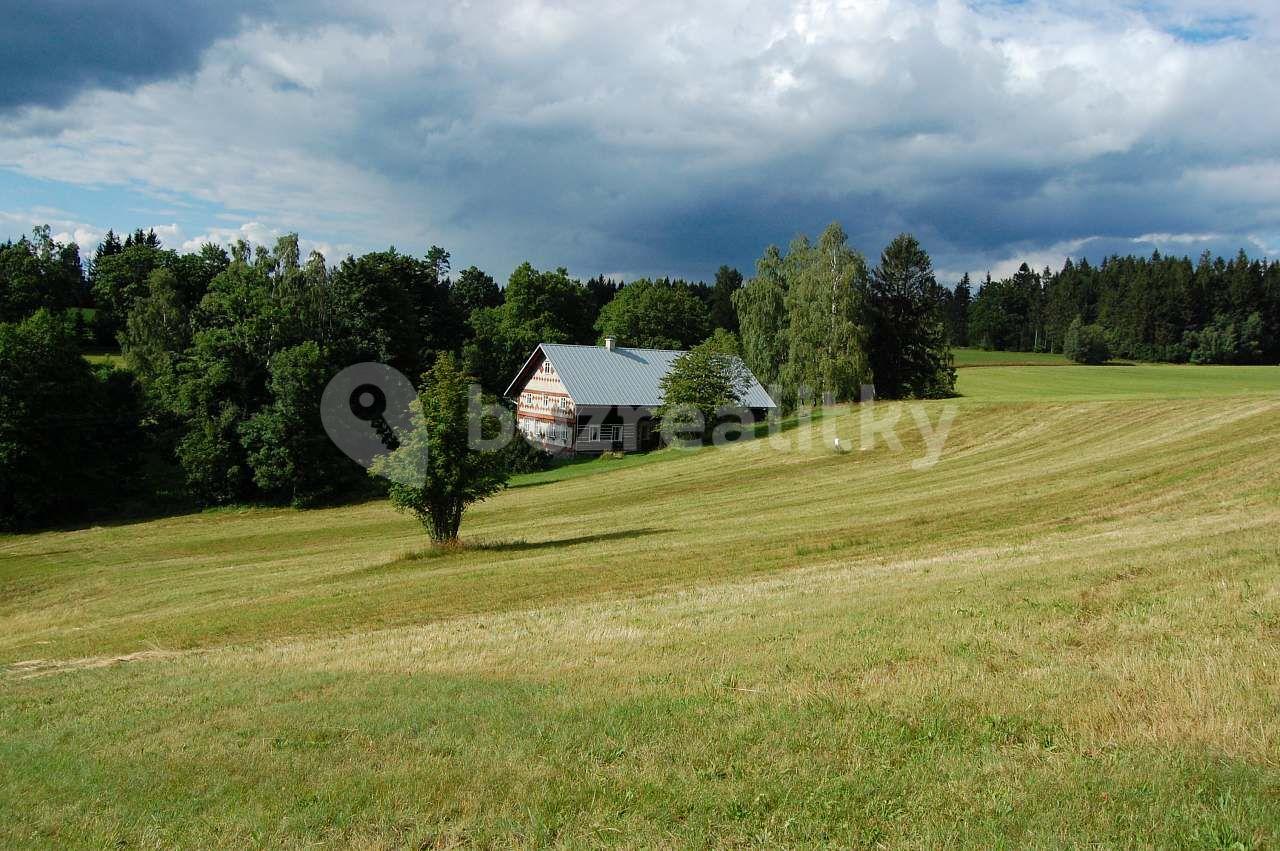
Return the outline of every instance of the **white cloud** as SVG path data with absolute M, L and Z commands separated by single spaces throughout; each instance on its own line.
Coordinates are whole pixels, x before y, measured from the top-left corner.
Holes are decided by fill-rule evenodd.
M 66 243 L 74 242 L 80 247 L 82 256 L 91 253 L 105 233 L 105 228 L 101 228 L 76 220 L 72 214 L 55 208 L 39 207 L 26 210 L 0 210 L 0 222 L 8 225 L 7 230 L 14 230 L 27 234 L 36 226 L 49 225 L 51 237 L 57 242 Z
M 64 211 L 44 206 L 26 210 L 0 211 L 0 227 L 27 234 L 36 226 L 49 224 L 51 236 L 55 241 L 65 243 L 75 242 L 80 248 L 82 257 L 89 257 L 105 235 L 109 226 L 88 223 L 76 220 Z M 286 231 L 266 226 L 259 222 L 250 221 L 233 228 L 225 227 L 214 227 L 198 235 L 189 237 L 182 226 L 176 223 L 152 223 L 139 226 L 145 231 L 154 230 L 163 246 L 183 252 L 196 252 L 207 242 L 229 247 L 241 238 L 254 246 L 272 246 Z M 318 251 L 333 263 L 355 250 L 351 246 L 300 238 L 299 245 L 304 257 L 313 251 Z
M 176 245 L 181 252 L 197 252 L 206 242 L 229 247 L 239 240 L 243 240 L 251 245 L 270 247 L 287 232 L 264 225 L 258 221 L 245 222 L 235 228 L 212 228 L 196 236 L 188 238 L 180 234 L 172 242 L 165 240 L 166 244 Z M 329 242 L 311 240 L 299 237 L 299 248 L 304 258 L 313 251 L 319 251 L 331 264 L 340 260 L 339 252 L 344 255 L 354 250 L 346 246 L 335 246 Z
M 1131 238 L 1133 243 L 1148 243 L 1158 245 L 1191 245 L 1215 241 L 1223 238 L 1224 234 L 1212 233 L 1150 233 Z
M 1047 267 L 1053 270 L 1061 269 L 1066 259 L 1074 257 L 1080 257 L 1097 238 L 1092 236 L 1060 242 L 1043 248 L 1028 247 L 1009 256 L 1003 257 L 992 265 L 988 270 L 995 280 L 1012 276 L 1024 262 L 1033 271 L 1039 272 Z

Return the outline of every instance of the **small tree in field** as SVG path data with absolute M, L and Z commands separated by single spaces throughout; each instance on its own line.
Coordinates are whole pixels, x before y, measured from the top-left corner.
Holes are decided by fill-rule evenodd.
M 697 410 L 704 424 L 704 437 L 711 435 L 720 411 L 724 408 L 739 406 L 751 383 L 750 375 L 737 353 L 737 344 L 733 335 L 719 328 L 711 338 L 676 358 L 670 371 L 662 378 L 663 402 L 656 412 L 659 417 L 673 416 L 679 418 L 683 412 Z
M 401 437 L 400 447 L 376 461 L 370 472 L 388 478 L 391 482 L 389 494 L 392 504 L 399 510 L 413 513 L 426 528 L 434 545 L 456 544 L 463 512 L 467 505 L 483 500 L 505 487 L 509 474 L 505 456 L 500 452 L 479 451 L 470 447 L 468 441 L 468 379 L 459 369 L 452 355 L 444 353 L 423 377 L 424 382 L 413 415 L 414 429 Z

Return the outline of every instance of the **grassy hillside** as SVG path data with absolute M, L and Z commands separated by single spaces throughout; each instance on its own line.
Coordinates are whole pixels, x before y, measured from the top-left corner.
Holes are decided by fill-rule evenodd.
M 903 449 L 835 454 L 829 429 L 856 436 L 857 412 L 787 433 L 785 448 L 762 440 L 727 449 L 665 455 L 530 479 L 467 515 L 465 552 L 431 556 L 414 524 L 378 503 L 324 511 L 242 510 L 0 540 L 0 845 L 299 845 L 315 841 L 365 847 L 478 845 L 1000 845 L 1131 844 L 1245 848 L 1280 840 L 1280 469 L 1280 371 L 1190 370 L 1135 383 L 1130 367 L 1053 367 L 1061 397 L 1040 391 L 1025 369 L 969 369 L 941 463 L 925 471 L 910 466 L 925 450 L 903 414 Z M 1177 398 L 1191 385 L 1216 398 Z M 925 405 L 934 423 L 947 403 Z

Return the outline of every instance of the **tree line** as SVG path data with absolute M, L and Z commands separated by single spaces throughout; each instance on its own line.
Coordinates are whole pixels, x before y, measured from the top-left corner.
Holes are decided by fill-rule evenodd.
M 718 373 L 673 376 L 671 396 L 712 410 L 739 384 L 730 367 L 737 354 L 784 406 L 858 398 L 867 384 L 881 397 L 938 397 L 955 392 L 950 345 L 1082 353 L 1081 359 L 1106 351 L 1130 358 L 1201 362 L 1276 362 L 1280 357 L 1280 265 L 1247 259 L 1112 258 L 1097 267 L 1070 261 L 1057 273 L 1021 269 L 1009 279 L 946 287 L 937 283 L 928 254 L 910 234 L 895 238 L 872 265 L 834 224 L 813 240 L 805 236 L 764 250 L 750 279 L 724 265 L 709 283 L 657 278 L 622 283 L 601 276 L 585 281 L 522 263 L 503 285 L 475 266 L 455 271 L 448 251 L 434 246 L 419 258 L 390 248 L 329 264 L 318 252 L 303 257 L 296 234 L 268 246 L 206 244 L 192 254 L 168 250 L 153 232 L 109 233 L 84 262 L 76 245 L 54 241 L 47 226 L 0 246 L 0 490 L 0 527 L 14 529 L 119 513 L 126 504 L 180 506 L 259 502 L 315 506 L 381 488 L 333 445 L 317 413 L 326 383 L 342 368 L 361 361 L 385 362 L 414 379 L 433 371 L 455 389 L 463 376 L 499 396 L 538 342 L 594 344 L 611 335 L 623 346 L 698 350 L 684 365 Z M 542 463 L 537 451 L 519 441 L 501 463 L 509 470 Z M 94 365 L 85 352 L 118 352 L 123 363 Z
M 882 252 L 878 265 L 871 269 L 862 255 L 848 245 L 847 235 L 838 224 L 831 224 L 814 243 L 806 236 L 797 236 L 785 252 L 771 245 L 756 263 L 756 276 L 733 297 L 739 320 L 743 359 L 761 382 L 774 391 L 784 405 L 859 399 L 863 386 L 874 385 L 876 394 L 887 398 L 950 396 L 954 391 L 955 374 L 945 327 L 945 292 L 934 277 L 931 260 L 913 236 L 902 234 Z
M 1067 260 L 1061 270 L 1035 272 L 1025 263 L 1009 278 L 992 280 L 989 274 L 975 292 L 967 275 L 947 295 L 946 315 L 949 338 L 954 345 L 1001 350 L 1075 353 L 1100 347 L 1113 356 L 1144 361 L 1208 364 L 1280 363 L 1280 261 L 1253 260 L 1242 250 L 1231 260 L 1203 253 L 1197 261 L 1155 253 L 1148 257 L 1114 256 L 1095 266 L 1084 260 Z M 1081 334 L 1090 345 L 1080 346 Z
M 636 347 L 689 348 L 718 330 L 737 331 L 731 296 L 743 283 L 738 271 L 722 266 L 711 284 L 664 278 L 623 283 L 600 276 L 581 283 L 563 269 L 540 270 L 522 263 L 503 287 L 476 266 L 453 271 L 449 252 L 435 246 L 420 258 L 389 249 L 329 264 L 317 252 L 303 257 L 295 234 L 267 246 L 207 244 L 188 254 L 166 249 L 153 231 L 107 235 L 84 263 L 76 245 L 57 243 L 43 226 L 28 237 L 0 244 L 0 492 L 0 528 L 16 529 L 120 512 L 123 503 L 195 506 L 264 501 L 310 507 L 380 487 L 331 443 L 319 420 L 319 399 L 329 379 L 345 366 L 364 361 L 384 362 L 416 380 L 447 354 L 491 394 L 500 395 L 537 342 L 593 343 L 608 334 Z M 518 440 L 503 462 L 514 468 L 542 463 L 541 455 Z M 117 353 L 122 363 L 93 365 L 83 355 L 93 352 Z

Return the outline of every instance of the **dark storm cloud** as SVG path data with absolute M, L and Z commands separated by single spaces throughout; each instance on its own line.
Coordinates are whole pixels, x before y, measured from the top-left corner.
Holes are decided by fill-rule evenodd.
M 324 2 L 294 2 L 260 5 L 249 2 L 202 2 L 195 0 L 119 0 L 110 3 L 91 0 L 51 0 L 17 3 L 7 1 L 0 5 L 0 81 L 0 112 L 24 106 L 60 107 L 86 89 L 128 90 L 142 84 L 196 71 L 205 50 L 218 39 L 232 36 L 250 22 L 272 22 L 292 27 L 324 20 L 351 21 L 353 17 Z

